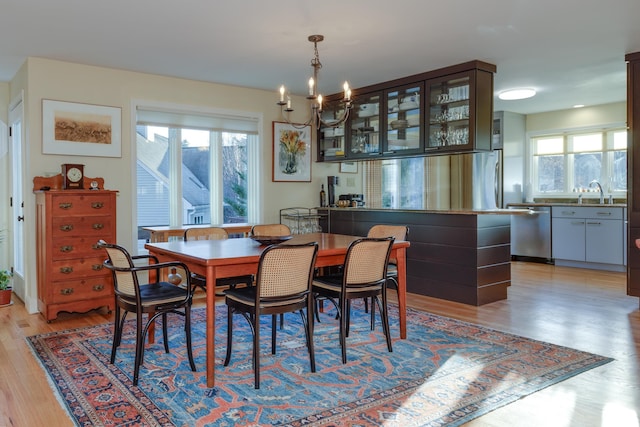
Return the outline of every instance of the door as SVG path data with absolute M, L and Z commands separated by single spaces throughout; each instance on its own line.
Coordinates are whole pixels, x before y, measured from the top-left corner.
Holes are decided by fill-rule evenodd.
M 23 104 L 21 98 L 10 108 L 9 119 L 10 130 L 9 134 L 10 184 L 10 198 L 11 202 L 9 228 L 9 247 L 12 254 L 11 260 L 13 269 L 13 290 L 19 298 L 26 302 L 24 273 L 25 269 L 24 263 L 25 257 L 24 232 L 24 212 L 23 175 L 23 126 Z

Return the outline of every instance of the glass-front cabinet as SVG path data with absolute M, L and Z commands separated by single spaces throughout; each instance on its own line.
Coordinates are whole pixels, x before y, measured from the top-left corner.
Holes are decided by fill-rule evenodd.
M 336 161 L 435 155 L 440 153 L 484 151 L 491 150 L 493 115 L 493 76 L 496 66 L 476 60 L 442 69 L 407 77 L 354 90 L 354 103 L 348 119 L 344 125 L 332 129 L 321 125 L 318 133 L 319 161 Z M 325 121 L 335 120 L 343 114 L 341 94 L 328 96 L 322 114 Z
M 346 129 L 346 123 L 343 123 L 336 127 L 320 125 L 318 138 L 319 144 L 319 161 L 329 161 L 344 160 L 346 147 L 345 141 Z M 327 100 L 323 105 L 321 116 L 324 122 L 329 124 L 338 120 L 343 117 L 344 113 L 343 103 L 337 101 Z
M 493 103 L 492 99 L 492 74 L 479 74 L 474 70 L 427 81 L 428 113 L 427 137 L 425 147 L 427 153 L 435 151 L 478 151 L 491 149 L 491 132 Z M 491 78 L 490 82 L 485 81 L 487 76 Z
M 422 112 L 424 108 L 422 84 L 414 84 L 387 91 L 385 92 L 386 104 L 385 137 L 386 145 L 384 155 L 407 154 L 410 152 L 422 152 L 422 139 L 423 116 Z
M 371 94 L 364 94 L 358 97 L 354 103 L 349 122 L 347 144 L 347 158 L 369 158 L 382 155 L 382 149 L 381 132 L 382 126 L 381 113 L 383 108 L 382 101 L 382 97 L 380 93 L 375 93 Z

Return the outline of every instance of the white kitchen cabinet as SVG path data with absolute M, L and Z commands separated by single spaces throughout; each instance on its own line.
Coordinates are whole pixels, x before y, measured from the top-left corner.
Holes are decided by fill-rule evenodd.
M 585 236 L 586 246 L 585 261 L 590 262 L 610 264 L 624 264 L 623 259 L 623 251 L 624 247 L 622 231 L 623 224 L 623 220 L 597 219 L 587 219 L 585 225 Z
M 562 259 L 578 261 L 585 261 L 585 220 L 581 218 L 562 218 L 552 217 L 552 257 L 555 259 Z
M 552 255 L 558 265 L 572 265 L 571 262 L 585 263 L 585 267 L 606 265 L 624 266 L 624 230 L 623 209 L 616 207 L 552 206 Z

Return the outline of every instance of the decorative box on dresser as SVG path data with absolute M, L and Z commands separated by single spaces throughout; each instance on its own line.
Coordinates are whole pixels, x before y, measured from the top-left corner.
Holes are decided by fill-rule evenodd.
M 102 190 L 51 190 L 35 191 L 36 197 L 38 308 L 48 322 L 55 319 L 60 311 L 73 312 L 86 312 L 93 309 L 105 307 L 110 311 L 114 308 L 114 294 L 111 272 L 103 266 L 105 255 L 103 250 L 97 248 L 97 242 L 101 239 L 112 242 L 116 241 L 116 191 Z M 35 188 L 40 188 L 34 179 Z

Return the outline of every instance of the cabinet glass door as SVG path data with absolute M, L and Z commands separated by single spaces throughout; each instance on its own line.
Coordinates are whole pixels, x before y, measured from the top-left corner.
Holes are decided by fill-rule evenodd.
M 320 126 L 318 139 L 319 143 L 319 159 L 328 160 L 345 157 L 345 122 L 336 127 L 327 126 L 322 124 Z M 343 103 L 336 101 L 327 101 L 323 106 L 321 114 L 322 120 L 329 125 L 343 117 L 344 112 Z
M 385 153 L 394 153 L 420 150 L 422 138 L 421 132 L 422 126 L 421 126 L 423 102 L 421 102 L 422 89 L 421 85 L 413 85 L 396 89 L 386 92 L 386 148 Z
M 469 75 L 460 75 L 454 78 L 433 80 L 433 82 L 428 82 L 429 102 L 429 109 L 428 116 L 429 124 L 428 139 L 426 145 L 426 150 L 449 149 L 454 149 L 458 150 L 472 144 L 472 135 L 470 123 L 470 117 L 472 113 L 470 109 L 470 88 L 471 84 Z
M 347 157 L 352 158 L 377 156 L 382 154 L 380 137 L 381 111 L 382 107 L 381 102 L 381 95 L 377 93 L 375 94 L 366 94 L 360 95 L 356 98 L 349 122 L 349 137 L 347 143 L 348 150 Z

